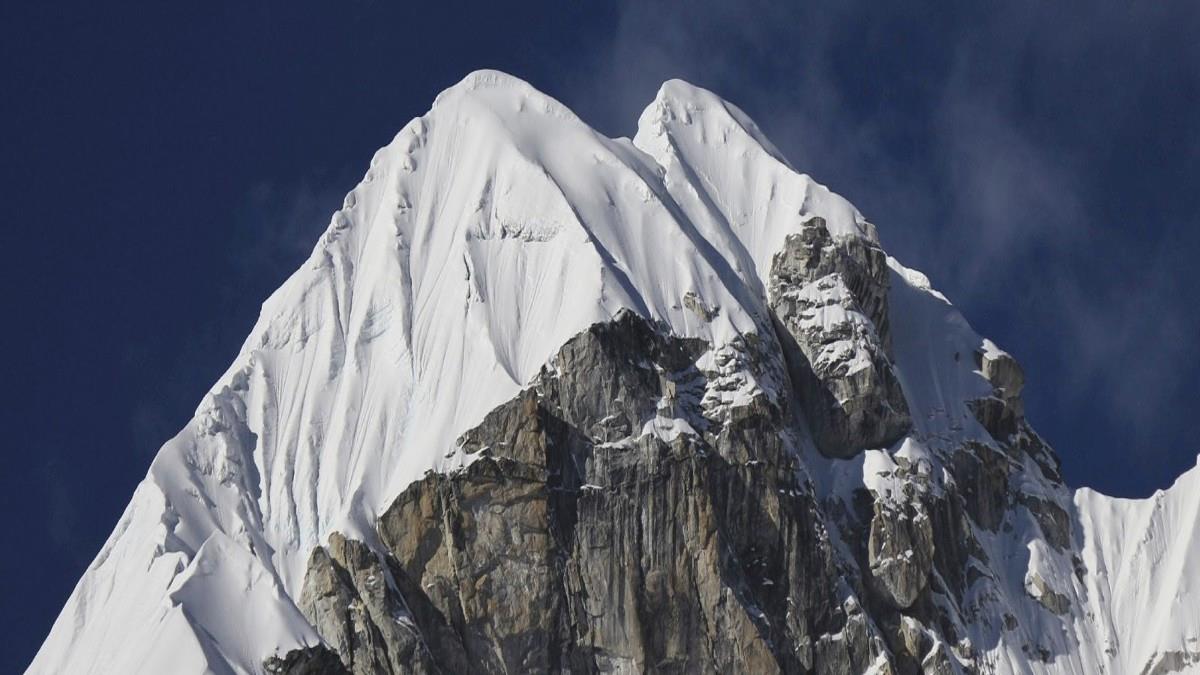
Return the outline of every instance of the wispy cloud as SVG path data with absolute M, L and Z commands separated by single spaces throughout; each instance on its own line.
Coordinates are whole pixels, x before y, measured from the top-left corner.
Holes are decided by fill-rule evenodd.
M 1165 223 L 1123 220 L 1113 210 L 1153 198 L 1129 185 L 1127 199 L 1113 198 L 1114 159 L 1139 140 L 1128 135 L 1157 122 L 1143 116 L 1147 97 L 1162 89 L 1200 90 L 1200 8 L 1196 3 L 1038 3 L 1031 0 L 1014 4 L 890 10 L 875 3 L 688 3 L 624 2 L 608 50 L 594 60 L 594 77 L 568 93 L 570 101 L 607 132 L 627 134 L 662 79 L 680 77 L 708 87 L 746 109 L 798 167 L 852 199 L 878 226 L 889 250 L 926 271 L 981 327 L 1031 364 L 1031 396 L 1075 413 L 1088 410 L 1116 431 L 1167 425 L 1169 402 L 1199 365 L 1187 336 L 1196 334 L 1196 284 L 1180 289 L 1179 276 L 1190 267 Z M 1069 441 L 1068 427 L 1059 417 L 1046 423 L 1058 440 Z M 1178 141 L 1200 143 L 1194 120 Z M 1160 455 L 1163 450 L 1147 445 L 1124 458 Z M 1168 208 L 1142 216 L 1162 219 Z
M 59 553 L 68 557 L 77 564 L 85 563 L 92 551 L 80 548 L 77 528 L 79 520 L 75 501 L 66 484 L 59 478 L 66 464 L 60 452 L 49 450 L 47 460 L 42 466 L 38 478 L 44 491 L 45 507 L 44 511 L 46 531 L 50 540 Z
M 161 374 L 159 386 L 152 396 L 137 402 L 129 421 L 129 432 L 136 452 L 152 455 L 182 428 L 204 393 L 179 386 L 185 382 L 208 387 L 236 355 L 258 314 L 260 303 L 306 260 L 354 181 L 352 172 L 342 171 L 316 175 L 290 183 L 262 182 L 248 191 L 238 212 L 226 259 L 213 278 L 222 299 L 220 319 L 188 334 L 180 343 L 172 344 L 173 355 L 165 358 L 170 366 Z M 131 351 L 129 358 L 135 368 L 141 355 Z
M 236 238 L 232 245 L 233 276 L 231 285 L 236 291 L 246 280 L 257 280 L 269 276 L 279 276 L 276 286 L 306 258 L 327 226 L 334 211 L 340 208 L 344 196 L 356 182 L 346 170 L 304 178 L 292 183 L 263 182 L 253 187 L 248 193 L 239 218 Z
M 1076 244 L 1085 232 L 1081 198 L 1071 170 L 1056 157 L 1027 138 L 986 101 L 955 96 L 948 97 L 937 117 L 940 166 L 933 169 L 942 173 L 945 222 L 938 228 L 942 235 L 938 253 L 948 277 L 962 295 L 970 295 L 977 287 L 1006 274 L 1005 266 L 1022 267 L 1039 247 L 1060 250 Z

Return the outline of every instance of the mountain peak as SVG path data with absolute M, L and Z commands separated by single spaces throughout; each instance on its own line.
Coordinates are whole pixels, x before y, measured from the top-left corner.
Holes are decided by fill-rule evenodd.
M 670 79 L 662 84 L 652 102 L 643 112 L 639 120 L 639 130 L 646 128 L 656 133 L 664 133 L 669 126 L 679 127 L 676 123 L 687 126 L 696 125 L 706 137 L 720 138 L 726 143 L 731 134 L 744 135 L 778 162 L 791 169 L 791 165 L 784 156 L 761 131 L 753 120 L 740 108 L 708 90 L 680 79 Z
M 469 110 L 478 111 L 481 107 L 504 118 L 527 108 L 545 114 L 574 118 L 574 113 L 557 101 L 520 78 L 497 70 L 481 69 L 469 74 L 457 83 L 438 94 L 431 108 L 431 113 L 440 109 L 460 105 L 467 105 Z
M 686 81 L 668 80 L 641 116 L 635 139 L 609 139 L 519 78 L 483 69 L 452 86 L 376 155 L 302 268 L 269 298 L 242 351 L 181 431 L 162 447 L 112 535 L 77 586 L 30 669 L 32 673 L 152 672 L 467 672 L 671 670 L 710 672 L 1133 672 L 1199 662 L 1195 612 L 1175 621 L 1176 633 L 1142 618 L 1160 607 L 1194 606 L 1196 504 L 1186 480 L 1152 501 L 1128 502 L 1066 489 L 1053 454 L 1023 416 L 1022 371 L 1014 358 L 977 334 L 925 277 L 885 255 L 873 225 L 848 201 L 793 168 L 741 109 Z M 1154 597 L 1144 597 L 1126 569 L 1153 576 Z

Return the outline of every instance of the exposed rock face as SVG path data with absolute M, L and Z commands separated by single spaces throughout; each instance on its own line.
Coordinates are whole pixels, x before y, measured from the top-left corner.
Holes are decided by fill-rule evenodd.
M 360 544 L 335 537 L 312 557 L 305 583 L 305 611 L 354 672 L 425 672 L 430 663 L 452 672 L 794 672 L 853 673 L 887 657 L 886 645 L 856 602 L 837 587 L 833 551 L 810 485 L 801 479 L 784 439 L 784 414 L 764 393 L 747 399 L 733 415 L 728 406 L 702 405 L 705 390 L 719 385 L 695 367 L 702 346 L 662 336 L 641 320 L 627 314 L 611 324 L 601 324 L 567 344 L 536 386 L 493 413 L 460 441 L 481 457 L 463 470 L 449 475 L 431 474 L 401 494 L 380 521 L 379 537 L 387 552 L 387 570 Z
M 971 402 L 972 409 L 980 423 L 997 440 L 1003 441 L 1017 433 L 1024 418 L 1024 406 L 1020 396 L 1024 383 L 1024 374 L 1022 369 L 1013 357 L 988 342 L 986 351 L 979 351 L 975 353 L 976 364 L 986 380 L 993 385 L 993 395 Z
M 845 673 L 865 673 L 872 669 L 876 672 L 888 675 L 893 672 L 892 665 L 882 640 L 872 632 L 870 619 L 858 604 L 852 599 L 846 602 L 843 607 L 847 617 L 846 623 L 842 630 L 836 634 L 822 636 L 818 641 L 816 647 L 817 667 L 815 672 L 819 675 L 831 675 Z
M 322 645 L 313 647 L 294 650 L 281 657 L 273 657 L 268 659 L 264 665 L 264 671 L 270 675 L 342 675 L 348 672 L 339 657 L 338 653 Z
M 315 548 L 309 562 L 301 599 L 302 609 L 332 648 L 345 659 L 347 669 L 356 675 L 378 673 L 426 673 L 435 671 L 427 650 L 422 647 L 422 637 L 395 586 L 390 572 L 367 546 L 334 533 L 327 547 Z
M 952 657 L 949 655 L 945 645 L 940 644 L 931 650 L 927 656 L 922 662 L 922 675 L 953 675 L 956 671 Z
M 1019 495 L 1018 499 L 1021 504 L 1027 507 L 1037 522 L 1041 532 L 1047 543 L 1061 551 L 1067 550 L 1071 545 L 1071 534 L 1070 515 L 1053 501 L 1026 495 Z
M 975 528 L 999 534 L 1022 504 L 1051 547 L 1069 547 L 1070 519 L 1053 500 L 1016 489 L 1027 464 L 1048 479 L 1056 473 L 1053 457 L 1020 416 L 1020 369 L 1004 354 L 978 363 L 1014 427 L 991 442 L 968 442 L 946 449 L 943 478 L 935 482 L 927 462 L 898 453 L 888 491 L 859 490 L 854 507 L 820 497 L 796 450 L 810 439 L 823 454 L 845 457 L 894 441 L 912 425 L 887 352 L 886 294 L 879 289 L 878 251 L 862 241 L 834 243 L 817 219 L 775 257 L 773 300 L 777 335 L 748 335 L 716 351 L 702 341 L 677 338 L 627 311 L 567 342 L 531 386 L 458 440 L 474 462 L 450 474 L 429 473 L 400 494 L 378 522 L 378 551 L 336 534 L 310 557 L 301 607 L 348 673 L 691 672 L 948 673 L 970 671 L 976 655 L 961 629 L 970 616 L 995 616 L 997 630 L 1017 630 L 1016 617 L 994 605 L 996 576 Z M 1060 615 L 1069 601 L 1033 578 L 1028 593 L 1045 611 Z M 789 339 L 796 353 L 784 359 Z
M 1183 672 L 1191 666 L 1200 665 L 1200 650 L 1174 650 L 1166 652 L 1155 653 L 1139 675 L 1167 675 L 1171 673 Z
M 1020 397 L 1024 384 L 1024 372 L 1016 360 L 1010 355 L 993 347 L 987 351 L 978 355 L 979 363 L 983 376 L 996 387 L 997 396 L 1016 408 L 1018 413 L 1023 412 L 1023 407 L 1020 403 Z
M 1032 573 L 1027 580 L 1027 587 L 1031 596 L 1048 609 L 1056 614 L 1064 614 L 1068 611 L 1070 603 L 1067 597 L 1053 589 L 1040 574 Z
M 994 532 L 999 528 L 1010 505 L 1011 492 L 1008 480 L 1010 461 L 1008 457 L 987 445 L 980 443 L 968 443 L 953 458 L 954 475 L 967 512 L 977 525 Z
M 922 508 L 910 506 L 893 507 L 877 502 L 871 523 L 868 544 L 868 559 L 871 576 L 884 596 L 898 609 L 907 609 L 927 585 L 933 562 L 934 546 L 931 520 Z
M 822 219 L 815 216 L 804 223 L 799 233 L 788 235 L 784 248 L 773 257 L 769 290 L 771 305 L 780 326 L 790 369 L 819 449 L 829 457 L 850 457 L 866 448 L 883 447 L 901 438 L 911 426 L 907 404 L 890 361 L 890 334 L 887 297 L 888 283 L 886 256 L 874 242 L 855 237 L 835 242 Z

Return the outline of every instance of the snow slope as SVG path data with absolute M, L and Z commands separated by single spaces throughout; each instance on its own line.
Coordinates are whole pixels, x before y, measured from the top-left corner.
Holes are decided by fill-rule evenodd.
M 1200 516 L 1200 464 L 1182 475 L 1169 489 L 1140 500 L 1110 498 L 1087 488 L 1078 490 L 1073 497 L 1083 526 L 1082 560 L 1092 573 L 1087 578 L 1088 611 L 1096 617 L 1095 642 L 1118 656 L 1109 672 L 1143 672 L 1200 671 Z
M 641 117 L 634 140 L 602 137 L 560 104 L 510 75 L 480 70 L 440 95 L 427 115 L 413 120 L 374 158 L 304 265 L 269 299 L 235 362 L 214 386 L 184 429 L 163 446 L 107 543 L 80 581 L 30 668 L 31 673 L 257 672 L 264 656 L 321 641 L 296 607 L 306 558 L 334 530 L 372 542 L 375 518 L 404 487 L 429 470 L 451 470 L 467 461 L 455 439 L 522 388 L 569 337 L 627 308 L 680 335 L 701 338 L 717 349 L 747 332 L 771 335 L 764 290 L 772 256 L 807 217 L 822 216 L 834 236 L 876 239 L 875 229 L 845 200 L 792 168 L 744 113 L 711 93 L 678 81 L 667 82 Z M 1065 639 L 1080 656 L 1031 665 L 1019 655 L 996 658 L 1000 672 L 1091 672 L 1110 663 L 1102 647 L 1082 647 L 1095 639 L 1126 642 L 1116 673 L 1152 658 L 1169 659 L 1186 637 L 1200 635 L 1196 530 L 1200 471 L 1192 471 L 1171 490 L 1146 501 L 1112 500 L 1083 489 L 1073 497 L 1085 563 L 1099 572 L 1073 592 L 1076 632 Z M 898 372 L 918 426 L 899 447 L 844 462 L 814 462 L 810 469 L 832 494 L 841 482 L 881 487 L 878 473 L 899 455 L 936 466 L 939 444 L 985 434 L 969 418 L 964 402 L 990 390 L 966 355 L 984 342 L 923 276 L 892 261 L 892 319 Z M 1014 586 L 1012 606 L 1034 602 Z M 1059 491 L 1046 497 L 1069 504 L 1071 495 Z

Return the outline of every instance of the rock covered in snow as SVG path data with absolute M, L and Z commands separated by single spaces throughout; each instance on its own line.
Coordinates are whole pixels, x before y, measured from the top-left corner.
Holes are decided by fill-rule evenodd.
M 799 232 L 786 237 L 783 248 L 773 256 L 769 290 L 772 312 L 784 330 L 781 335 L 795 383 L 801 388 L 801 402 L 819 448 L 830 457 L 847 458 L 866 448 L 884 447 L 903 437 L 911 427 L 907 403 L 891 364 L 887 293 L 890 281 L 884 254 L 875 242 L 854 235 L 834 241 L 823 218 L 815 216 L 801 223 Z

